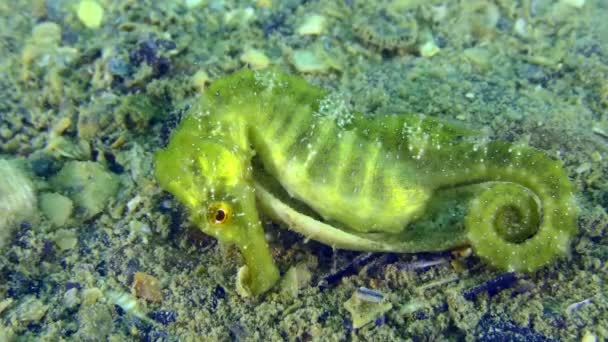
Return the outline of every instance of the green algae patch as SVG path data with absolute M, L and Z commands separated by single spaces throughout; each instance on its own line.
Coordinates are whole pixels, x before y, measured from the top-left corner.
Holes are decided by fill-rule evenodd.
M 76 204 L 83 217 L 87 219 L 99 214 L 104 209 L 110 198 L 116 195 L 119 185 L 118 178 L 113 174 L 105 169 L 101 164 L 93 162 L 74 161 L 70 161 L 60 170 L 58 174 L 51 179 L 51 183 L 54 188 L 71 198 Z

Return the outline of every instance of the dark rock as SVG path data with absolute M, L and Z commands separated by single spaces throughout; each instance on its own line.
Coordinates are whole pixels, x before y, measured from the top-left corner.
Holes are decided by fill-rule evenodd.
M 322 290 L 333 286 L 337 284 L 345 277 L 357 274 L 362 267 L 368 264 L 375 259 L 380 257 L 383 254 L 377 253 L 362 253 L 356 257 L 350 262 L 346 265 L 335 272 L 329 274 L 324 277 L 320 281 L 317 286 Z
M 115 310 L 118 316 L 124 316 L 125 312 L 126 313 L 124 309 L 118 305 L 116 305 L 118 304 L 114 305 Z
M 105 260 L 100 261 L 95 267 L 96 272 L 101 276 L 104 276 L 104 278 L 107 274 L 107 264 Z
M 60 167 L 59 163 L 54 160 L 49 156 L 45 155 L 41 155 L 30 161 L 30 166 L 34 174 L 39 177 L 47 177 L 51 176 L 57 172 Z
M 164 331 L 155 329 L 144 335 L 142 341 L 147 342 L 155 342 L 170 341 L 168 333 Z
M 327 320 L 329 316 L 329 312 L 325 311 L 319 315 L 319 316 L 317 320 L 318 323 L 325 323 Z
M 8 276 L 8 283 L 9 287 L 7 292 L 9 297 L 19 297 L 27 295 L 34 295 L 39 296 L 43 283 L 40 279 L 30 278 L 24 274 L 20 272 L 10 272 Z
M 129 259 L 127 263 L 125 271 L 127 278 L 127 283 L 130 284 L 133 282 L 134 274 L 138 271 L 140 267 L 139 262 L 135 259 Z
M 161 56 L 159 52 L 160 49 L 166 50 L 165 47 L 175 46 L 168 43 L 159 44 L 158 41 L 152 39 L 148 39 L 139 43 L 136 49 L 131 52 L 129 57 L 132 64 L 139 65 L 144 62 L 153 68 L 156 77 L 162 76 L 168 73 L 171 68 L 171 62 L 169 58 L 164 56 Z
M 152 319 L 164 325 L 175 322 L 177 319 L 177 314 L 175 311 L 171 310 L 157 310 L 149 313 L 148 316 Z
M 15 244 L 20 247 L 23 248 L 27 248 L 31 246 L 30 241 L 33 237 L 32 228 L 30 223 L 26 221 L 24 221 L 20 223 L 19 228 L 16 233 L 15 236 Z
M 112 153 L 108 152 L 104 152 L 104 157 L 107 162 L 109 170 L 117 174 L 120 174 L 124 172 L 124 167 L 117 162 L 116 161 L 115 157 Z
M 40 259 L 43 261 L 47 261 L 51 260 L 54 256 L 55 254 L 54 245 L 53 241 L 49 240 L 45 240 L 41 249 L 40 254 Z
M 157 57 L 157 53 L 158 48 L 154 40 L 146 40 L 139 43 L 136 49 L 131 52 L 129 56 L 132 64 L 138 65 L 145 61 L 148 64 L 152 64 Z
M 128 75 L 131 71 L 131 67 L 130 66 L 127 62 L 122 59 L 116 58 L 111 58 L 108 62 L 108 68 L 111 74 L 118 76 L 124 77 Z
M 67 282 L 65 285 L 65 289 L 68 290 L 73 289 L 71 288 L 81 289 L 82 287 L 82 285 L 80 283 L 76 282 Z
M 212 295 L 212 307 L 215 311 L 216 308 L 219 303 L 219 301 L 224 299 L 226 295 L 225 289 L 221 286 L 217 285 L 214 289 Z

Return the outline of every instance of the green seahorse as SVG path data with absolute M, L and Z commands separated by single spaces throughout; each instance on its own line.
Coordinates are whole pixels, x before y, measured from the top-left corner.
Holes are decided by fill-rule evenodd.
M 162 188 L 172 193 L 189 211 L 193 222 L 205 233 L 238 246 L 245 261 L 238 274 L 237 287 L 242 294 L 257 295 L 269 290 L 278 280 L 279 272 L 272 259 L 259 216 L 261 212 L 285 223 L 289 228 L 334 247 L 354 250 L 410 252 L 435 251 L 470 245 L 478 256 L 497 268 L 518 271 L 533 271 L 568 251 L 570 238 L 576 233 L 577 208 L 573 188 L 560 162 L 535 149 L 503 142 L 485 142 L 475 138 L 471 130 L 433 118 L 417 115 L 387 115 L 370 117 L 358 114 L 332 115 L 332 103 L 325 90 L 308 84 L 303 78 L 274 70 L 258 72 L 243 70 L 213 82 L 172 135 L 168 146 L 156 154 L 156 176 Z M 464 225 L 424 225 L 416 224 L 448 198 L 467 203 Z

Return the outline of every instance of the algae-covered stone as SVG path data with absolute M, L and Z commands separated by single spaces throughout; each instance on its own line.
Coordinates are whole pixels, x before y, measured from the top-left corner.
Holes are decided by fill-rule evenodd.
M 48 310 L 48 306 L 44 305 L 42 301 L 34 296 L 29 296 L 24 299 L 16 310 L 17 315 L 17 319 L 21 322 L 26 324 L 30 323 L 34 323 L 40 321 L 44 316 Z
M 12 233 L 14 225 L 17 221 L 31 217 L 34 213 L 36 206 L 36 198 L 33 186 L 30 180 L 23 171 L 18 168 L 15 163 L 0 159 L 0 247 L 4 246 Z
M 118 178 L 98 163 L 92 162 L 72 161 L 65 164 L 58 174 L 51 179 L 51 184 L 55 189 L 64 193 L 71 198 L 82 212 L 83 218 L 89 218 L 101 212 L 104 208 L 110 198 L 116 194 L 119 184 Z
M 40 197 L 40 207 L 42 211 L 45 215 L 51 222 L 54 226 L 59 227 L 64 226 L 70 217 L 72 213 L 73 207 L 73 202 L 67 197 L 57 193 L 43 193 Z
M 77 316 L 79 324 L 79 328 L 76 334 L 78 340 L 91 341 L 105 341 L 109 333 L 112 329 L 112 316 L 110 311 L 105 304 L 100 303 L 90 306 L 81 306 Z
M 103 294 L 99 288 L 95 287 L 91 288 L 89 288 L 82 291 L 82 304 L 85 305 L 94 305 L 99 299 L 103 297 Z

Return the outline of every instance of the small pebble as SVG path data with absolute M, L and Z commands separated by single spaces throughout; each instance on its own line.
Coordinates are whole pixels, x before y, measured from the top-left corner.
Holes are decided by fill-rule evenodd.
M 254 70 L 258 70 L 266 68 L 270 64 L 270 60 L 268 58 L 264 53 L 265 52 L 255 49 L 247 49 L 241 56 L 241 61 L 247 64 Z
M 78 240 L 74 231 L 65 229 L 59 229 L 54 235 L 53 240 L 58 247 L 61 251 L 65 251 L 73 249 L 77 244 Z
M 87 27 L 93 29 L 99 28 L 101 24 L 103 17 L 104 11 L 100 4 L 95 1 L 91 0 L 82 0 L 79 4 L 77 10 L 77 15 L 80 21 Z
M 581 339 L 581 342 L 595 342 L 598 340 L 597 336 L 589 331 L 586 331 Z
M 322 73 L 326 72 L 330 67 L 313 52 L 308 50 L 297 50 L 293 52 L 292 62 L 295 67 L 299 72 L 308 73 Z
M 304 19 L 304 22 L 299 26 L 297 30 L 297 34 L 302 35 L 319 35 L 323 33 L 325 29 L 326 21 L 325 17 L 318 15 L 310 15 Z
M 430 40 L 425 43 L 421 45 L 419 51 L 421 56 L 426 58 L 430 58 L 436 54 L 440 51 L 440 49 L 433 40 Z
M 145 299 L 152 302 L 158 302 L 162 301 L 162 295 L 160 281 L 155 277 L 151 275 L 141 272 L 136 272 L 134 276 L 132 287 L 133 292 L 136 297 Z
M 56 227 L 60 227 L 64 226 L 70 217 L 72 213 L 73 207 L 73 202 L 67 197 L 57 193 L 43 193 L 40 197 L 40 206 L 41 210 L 49 220 Z

